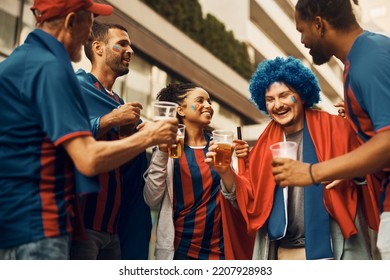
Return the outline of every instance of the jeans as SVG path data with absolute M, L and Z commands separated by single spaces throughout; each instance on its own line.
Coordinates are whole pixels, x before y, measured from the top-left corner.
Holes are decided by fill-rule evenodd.
M 75 260 L 121 260 L 121 255 L 119 238 L 117 234 L 112 234 L 103 232 L 99 232 L 92 230 L 87 229 L 86 231 L 88 236 L 88 240 L 73 240 L 70 251 L 70 259 Z
M 60 237 L 48 238 L 23 244 L 16 247 L 4 249 L 0 249 L 0 259 L 5 260 L 67 260 L 69 257 L 69 235 L 65 235 Z

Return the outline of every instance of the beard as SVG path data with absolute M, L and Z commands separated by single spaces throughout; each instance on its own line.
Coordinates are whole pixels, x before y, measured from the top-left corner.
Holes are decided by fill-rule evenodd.
M 115 65 L 117 66 L 113 69 L 118 76 L 122 76 L 128 74 L 129 72 L 129 68 L 121 63 L 117 65 Z
M 329 57 L 325 55 L 320 51 L 317 51 L 313 49 L 310 50 L 310 55 L 312 56 L 313 62 L 313 63 L 317 65 L 321 65 L 328 62 L 329 61 L 331 57 Z
M 124 64 L 122 61 L 123 61 L 123 57 L 120 55 L 112 55 L 106 58 L 106 64 L 110 66 L 110 67 L 113 71 L 115 73 L 119 76 L 117 77 L 122 76 L 128 74 L 129 70 L 129 66 Z

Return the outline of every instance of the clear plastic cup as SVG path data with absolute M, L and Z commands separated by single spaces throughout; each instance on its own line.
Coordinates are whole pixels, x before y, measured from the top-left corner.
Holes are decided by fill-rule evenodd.
M 297 158 L 297 153 L 298 147 L 297 143 L 290 141 L 286 141 L 284 142 L 280 142 L 270 145 L 270 149 L 274 158 L 287 158 L 296 160 Z

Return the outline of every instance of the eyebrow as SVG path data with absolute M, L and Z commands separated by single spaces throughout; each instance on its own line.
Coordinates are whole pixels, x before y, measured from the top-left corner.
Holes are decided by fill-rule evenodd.
M 281 95 L 288 93 L 292 93 L 292 94 L 296 93 L 291 90 L 286 90 L 284 91 L 283 91 L 277 94 L 278 96 Z M 273 98 L 273 96 L 266 96 L 266 98 Z

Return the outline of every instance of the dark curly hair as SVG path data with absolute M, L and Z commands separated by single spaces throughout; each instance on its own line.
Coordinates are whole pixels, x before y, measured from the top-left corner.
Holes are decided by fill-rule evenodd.
M 348 30 L 349 28 L 357 23 L 352 6 L 351 1 L 349 0 L 298 0 L 295 7 L 296 11 L 298 11 L 301 19 L 305 21 L 313 21 L 315 17 L 319 16 L 327 20 L 335 29 L 342 30 Z M 358 6 L 358 0 L 353 0 L 354 4 Z
M 256 71 L 252 75 L 249 85 L 249 90 L 251 94 L 251 99 L 261 111 L 268 113 L 266 109 L 265 94 L 271 85 L 276 82 L 282 82 L 293 91 L 299 94 L 299 95 L 304 102 L 304 107 L 311 107 L 320 100 L 320 94 L 319 96 L 320 89 L 317 78 L 311 70 L 303 65 L 300 60 L 292 57 L 283 58 L 277 57 L 272 60 L 265 60 L 260 63 L 259 64 Z

